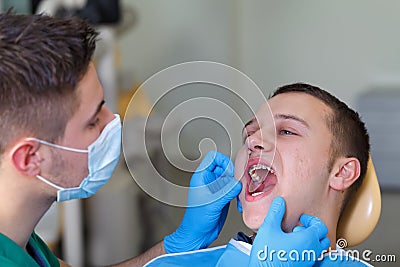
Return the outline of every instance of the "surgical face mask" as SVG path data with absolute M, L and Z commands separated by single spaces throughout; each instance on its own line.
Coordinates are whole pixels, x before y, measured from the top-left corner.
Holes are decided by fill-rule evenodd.
M 119 115 L 115 113 L 115 118 L 110 122 L 105 127 L 98 138 L 89 146 L 87 150 L 78 149 L 66 147 L 51 143 L 35 138 L 28 138 L 34 140 L 46 145 L 69 151 L 81 153 L 88 153 L 88 166 L 89 174 L 81 183 L 78 187 L 68 188 L 64 188 L 57 185 L 38 175 L 36 177 L 47 184 L 57 189 L 57 202 L 60 202 L 73 199 L 87 198 L 95 194 L 101 187 L 107 183 L 113 172 L 120 156 L 121 142 L 121 123 Z

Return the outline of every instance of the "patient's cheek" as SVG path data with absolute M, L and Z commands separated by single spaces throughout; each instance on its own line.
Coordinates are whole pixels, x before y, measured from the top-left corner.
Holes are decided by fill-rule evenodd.
M 237 180 L 241 180 L 243 178 L 244 174 L 244 167 L 242 166 L 239 165 L 241 164 L 235 164 L 234 175 L 235 179 Z
M 234 176 L 236 180 L 240 180 L 244 177 L 244 173 L 248 159 L 248 156 L 244 147 L 242 147 L 237 154 L 236 158 L 235 159 L 234 172 Z

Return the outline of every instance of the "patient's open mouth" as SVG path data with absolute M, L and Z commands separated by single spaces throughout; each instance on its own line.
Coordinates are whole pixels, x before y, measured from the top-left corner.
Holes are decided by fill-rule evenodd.
M 274 174 L 274 170 L 270 167 L 266 165 L 262 164 L 257 164 L 250 167 L 250 168 L 248 172 L 250 176 L 251 180 L 249 184 L 249 192 L 252 193 L 262 186 L 269 173 Z
M 253 200 L 257 197 L 257 199 L 262 195 L 270 191 L 276 184 L 277 180 L 274 169 L 272 167 L 258 161 L 255 165 L 250 165 L 248 169 L 247 195 Z

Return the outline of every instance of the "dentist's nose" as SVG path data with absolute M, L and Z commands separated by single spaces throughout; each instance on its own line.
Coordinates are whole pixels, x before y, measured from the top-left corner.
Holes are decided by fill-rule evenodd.
M 115 116 L 113 112 L 105 106 L 103 106 L 100 112 L 103 117 L 103 122 L 100 128 L 100 132 L 102 132 L 107 124 L 115 118 Z

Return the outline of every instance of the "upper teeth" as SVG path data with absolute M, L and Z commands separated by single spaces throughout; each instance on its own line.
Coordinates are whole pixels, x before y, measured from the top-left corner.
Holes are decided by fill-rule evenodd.
M 257 175 L 255 171 L 261 169 L 267 170 L 271 173 L 274 173 L 274 170 L 269 166 L 262 164 L 256 164 L 251 167 L 248 172 L 250 176 L 254 183 L 255 182 L 261 182 L 262 178 Z

